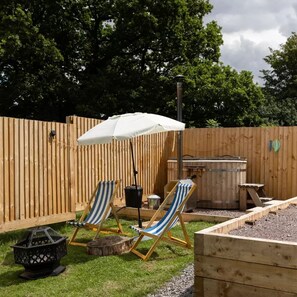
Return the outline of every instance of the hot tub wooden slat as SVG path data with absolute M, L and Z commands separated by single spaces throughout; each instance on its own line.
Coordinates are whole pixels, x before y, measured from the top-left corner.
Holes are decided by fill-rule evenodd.
M 246 182 L 246 168 L 247 164 L 246 160 L 239 159 L 213 158 L 208 159 L 206 158 L 195 158 L 191 159 L 183 159 L 183 179 L 195 175 L 196 175 L 194 182 L 198 185 L 195 194 L 198 207 L 202 208 L 225 209 L 239 209 L 239 190 L 238 185 Z M 177 160 L 168 160 L 167 164 L 168 168 L 167 180 L 170 181 L 176 179 L 177 173 Z

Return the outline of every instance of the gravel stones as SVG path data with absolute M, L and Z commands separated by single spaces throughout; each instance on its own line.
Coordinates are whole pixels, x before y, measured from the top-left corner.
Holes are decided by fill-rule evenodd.
M 164 284 L 164 286 L 154 293 L 152 294 L 147 295 L 147 297 L 178 297 L 176 296 L 183 297 L 192 297 L 193 295 L 194 273 L 194 265 L 192 264 L 188 266 L 180 273 L 182 274 L 179 275 L 174 277 L 168 282 Z
M 276 212 L 270 213 L 266 216 L 262 217 L 261 219 L 257 220 L 252 224 L 247 224 L 235 230 L 229 232 L 229 234 L 243 236 L 248 237 L 263 238 L 272 240 L 291 241 L 297 242 L 297 205 L 291 205 L 285 209 Z

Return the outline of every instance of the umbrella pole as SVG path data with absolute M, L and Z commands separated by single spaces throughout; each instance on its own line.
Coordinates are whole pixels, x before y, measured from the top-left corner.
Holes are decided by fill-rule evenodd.
M 132 159 L 133 167 L 134 180 L 135 184 L 136 202 L 138 198 L 137 178 L 137 175 L 138 173 L 135 167 L 135 163 L 133 149 L 132 141 L 130 139 L 130 147 Z M 138 208 L 138 224 L 139 228 L 142 228 L 142 222 L 140 216 L 140 209 L 138 206 L 137 210 Z

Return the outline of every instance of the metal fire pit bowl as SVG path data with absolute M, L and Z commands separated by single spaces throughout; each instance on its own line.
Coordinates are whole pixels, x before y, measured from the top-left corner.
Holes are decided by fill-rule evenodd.
M 21 240 L 13 246 L 15 263 L 23 265 L 26 270 L 19 276 L 26 279 L 35 279 L 57 275 L 64 271 L 65 267 L 60 265 L 60 259 L 67 254 L 66 237 L 61 236 L 49 226 L 38 227 L 39 228 L 28 229 Z

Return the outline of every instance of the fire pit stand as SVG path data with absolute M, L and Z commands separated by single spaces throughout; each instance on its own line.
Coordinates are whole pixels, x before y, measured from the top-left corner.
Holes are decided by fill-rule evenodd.
M 66 238 L 60 235 L 50 227 L 46 226 L 27 230 L 23 237 L 16 245 L 12 246 L 14 250 L 14 258 L 16 264 L 22 264 L 26 270 L 19 276 L 26 279 L 35 279 L 58 275 L 65 270 L 65 267 L 60 265 L 60 259 L 67 254 Z

